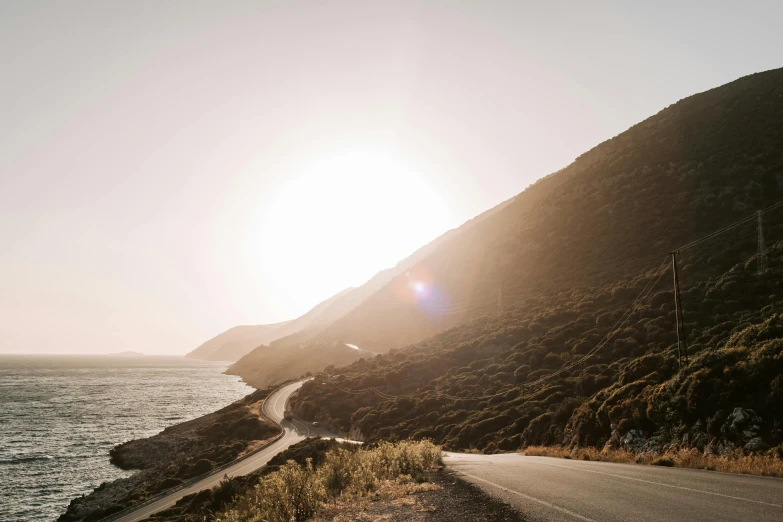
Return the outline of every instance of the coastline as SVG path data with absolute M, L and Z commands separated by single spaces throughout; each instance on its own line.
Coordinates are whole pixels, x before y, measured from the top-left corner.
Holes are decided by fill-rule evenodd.
M 143 502 L 162 491 L 178 486 L 189 479 L 231 462 L 262 446 L 279 434 L 279 428 L 260 414 L 261 405 L 272 389 L 258 390 L 219 410 L 188 421 L 172 425 L 153 436 L 134 440 L 115 446 L 110 452 L 109 457 L 112 463 L 122 470 L 139 470 L 129 477 L 103 483 L 89 494 L 71 500 L 65 512 L 58 518 L 58 522 L 86 522 L 95 521 Z

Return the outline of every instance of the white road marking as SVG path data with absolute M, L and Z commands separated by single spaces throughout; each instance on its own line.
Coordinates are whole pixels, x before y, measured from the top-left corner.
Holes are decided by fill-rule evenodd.
M 486 483 L 499 489 L 519 496 L 526 499 L 540 504 L 586 522 L 596 522 L 595 520 L 581 515 L 564 508 L 555 505 L 548 502 L 505 487 L 487 480 L 464 472 L 464 471 L 459 470 L 460 473 L 479 481 Z
M 659 482 L 636 478 L 605 472 L 590 470 L 577 466 L 568 466 L 541 462 L 534 459 L 529 462 L 548 466 L 581 471 L 615 477 L 623 479 L 646 483 L 695 492 L 727 498 L 776 507 L 783 507 L 783 505 L 754 500 L 742 497 L 733 496 L 699 489 L 673 485 Z

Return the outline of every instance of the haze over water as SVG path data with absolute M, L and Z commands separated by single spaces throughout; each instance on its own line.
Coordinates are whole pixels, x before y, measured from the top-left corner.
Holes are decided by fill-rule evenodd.
M 174 357 L 126 356 L 22 356 L 0 355 L 0 477 L 0 521 L 52 521 L 63 513 L 71 499 L 88 493 L 103 482 L 131 475 L 132 471 L 124 471 L 110 464 L 108 452 L 115 445 L 128 440 L 152 435 L 171 425 L 209 413 L 242 397 L 253 390 L 234 376 L 224 375 L 225 363 L 213 363 Z

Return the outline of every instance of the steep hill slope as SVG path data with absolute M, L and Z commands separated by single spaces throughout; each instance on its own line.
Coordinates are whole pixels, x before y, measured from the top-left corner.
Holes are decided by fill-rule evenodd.
M 321 371 L 331 366 L 339 367 L 347 365 L 363 358 L 373 358 L 376 354 L 359 349 L 353 348 L 343 343 L 326 344 L 314 343 L 307 343 L 291 346 L 274 344 L 270 346 L 262 346 L 255 349 L 229 368 L 226 373 L 234 375 L 240 375 L 245 382 L 258 389 L 263 389 L 306 374 Z M 236 370 L 237 366 L 241 367 L 241 374 Z
M 242 326 L 232 328 L 206 342 L 186 356 L 199 359 L 230 361 L 237 361 L 257 347 L 270 344 L 276 341 L 279 346 L 304 348 L 303 344 L 313 341 L 328 350 L 336 350 L 334 363 L 345 363 L 344 343 L 333 336 L 317 339 L 323 330 L 361 305 L 364 301 L 387 285 L 396 278 L 418 264 L 433 252 L 443 243 L 510 204 L 511 199 L 494 207 L 469 221 L 461 227 L 448 231 L 426 245 L 420 248 L 393 267 L 380 271 L 360 287 L 347 289 L 318 304 L 305 314 L 294 320 L 270 325 Z M 259 368 L 255 363 L 264 359 L 260 353 L 236 365 L 232 372 L 257 381 L 259 376 L 250 377 L 251 373 L 259 373 Z M 324 366 L 319 366 L 312 371 L 320 371 Z
M 305 386 L 294 408 L 302 415 L 345 429 L 358 426 L 367 436 L 431 437 L 450 448 L 515 449 L 522 445 L 564 443 L 586 445 L 618 444 L 623 437 L 642 440 L 654 433 L 657 443 L 672 442 L 722 449 L 749 444 L 751 449 L 782 443 L 783 358 L 783 204 L 763 214 L 769 271 L 756 275 L 757 234 L 755 212 L 783 199 L 783 69 L 748 76 L 721 87 L 684 99 L 579 157 L 573 164 L 529 188 L 503 210 L 447 242 L 411 272 L 426 273 L 432 294 L 415 300 L 398 290 L 410 288 L 402 277 L 323 332 L 362 346 L 381 334 L 388 346 L 405 343 L 436 323 L 433 310 L 454 311 L 465 323 L 411 346 L 336 370 L 340 377 L 321 376 Z M 678 259 L 690 358 L 678 366 L 670 251 L 747 217 L 747 221 L 681 250 Z M 497 292 L 502 292 L 502 313 L 498 313 Z M 449 296 L 435 304 L 431 295 Z
M 230 361 L 237 360 L 257 346 L 271 342 L 275 339 L 275 332 L 286 323 L 278 323 L 267 325 L 243 325 L 234 327 L 208 340 L 186 355 L 186 357 L 203 360 Z
M 240 359 L 228 369 L 227 373 L 241 376 L 245 381 L 254 386 L 264 387 L 293 378 L 298 377 L 304 373 L 321 371 L 329 365 L 340 366 L 362 358 L 370 357 L 387 348 L 387 344 L 380 335 L 359 344 L 360 350 L 352 350 L 347 346 L 357 344 L 343 339 L 351 339 L 356 336 L 326 334 L 333 323 L 343 323 L 346 316 L 351 315 L 351 321 L 361 320 L 361 313 L 357 316 L 353 310 L 366 310 L 366 301 L 374 299 L 377 294 L 384 293 L 392 282 L 401 278 L 408 279 L 412 271 L 442 246 L 505 208 L 512 203 L 510 199 L 477 216 L 456 229 L 448 231 L 398 263 L 395 267 L 380 272 L 362 286 L 352 290 L 330 304 L 325 314 L 335 318 L 331 323 L 323 322 L 272 341 L 269 346 L 260 346 Z M 418 339 L 425 335 L 438 332 L 453 324 L 459 317 L 453 316 L 444 321 L 433 322 L 426 328 L 417 332 Z
M 360 302 L 359 295 L 354 288 L 349 288 L 338 293 L 317 305 L 301 316 L 293 320 L 269 325 L 247 325 L 234 327 L 207 341 L 194 350 L 188 353 L 186 357 L 205 360 L 232 361 L 237 361 L 258 346 L 268 344 L 277 339 L 288 336 L 307 329 L 317 329 L 331 323 L 349 311 Z

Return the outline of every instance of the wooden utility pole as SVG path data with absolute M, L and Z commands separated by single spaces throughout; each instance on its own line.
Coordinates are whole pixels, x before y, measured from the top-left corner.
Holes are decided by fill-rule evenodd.
M 757 264 L 757 275 L 762 276 L 767 270 L 766 251 L 763 230 L 762 210 L 757 210 L 757 241 L 758 245 Z
M 675 306 L 677 337 L 678 361 L 681 367 L 683 359 L 686 365 L 688 364 L 687 343 L 684 327 L 684 322 L 682 310 L 682 306 L 678 276 L 676 259 L 677 251 L 669 252 L 672 257 L 672 265 L 674 280 Z

